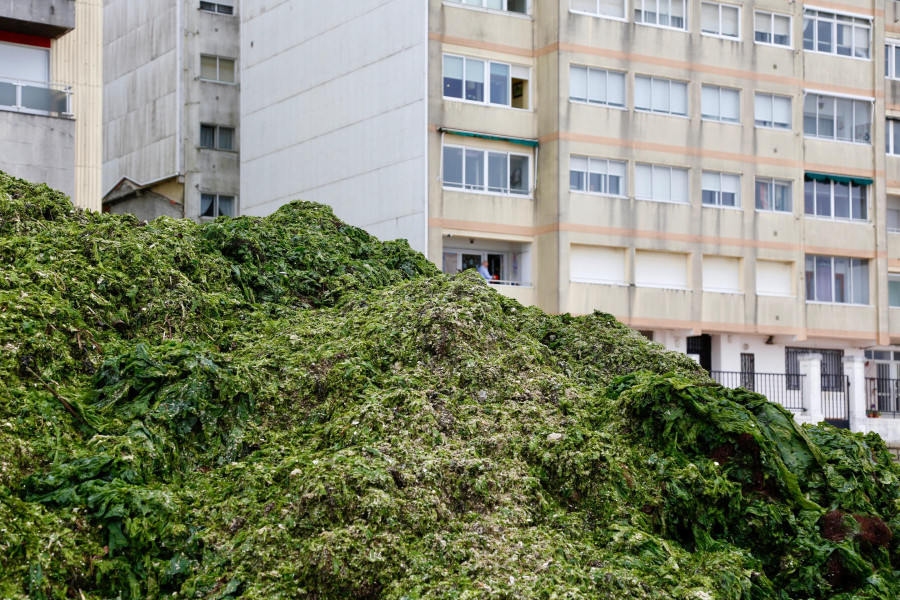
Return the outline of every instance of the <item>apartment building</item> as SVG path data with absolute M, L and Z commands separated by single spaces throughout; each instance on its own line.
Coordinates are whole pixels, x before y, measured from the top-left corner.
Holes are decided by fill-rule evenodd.
M 199 221 L 219 216 L 239 214 L 239 118 L 240 90 L 239 77 L 240 25 L 238 5 L 234 0 L 201 1 L 197 0 L 106 0 L 104 7 L 104 78 L 103 211 L 134 214 L 142 219 L 152 219 L 162 215 L 189 218 Z
M 608 312 L 666 346 L 693 355 L 710 371 L 739 376 L 747 384 L 757 372 L 779 374 L 788 390 L 797 389 L 801 357 L 814 352 L 822 356 L 823 389 L 841 389 L 845 360 L 865 360 L 870 377 L 900 378 L 900 29 L 898 2 L 848 0 L 823 2 L 662 0 L 361 0 L 352 6 L 287 0 L 271 3 L 246 3 L 243 16 L 242 181 L 245 214 L 266 214 L 295 197 L 331 203 L 339 216 L 384 238 L 404 237 L 450 274 L 487 261 L 497 291 L 555 313 Z
M 101 127 L 99 95 L 101 74 L 99 56 L 101 44 L 99 0 L 50 0 L 42 2 L 3 0 L 0 4 L 0 169 L 18 177 L 45 183 L 70 195 L 75 203 L 88 208 L 100 209 L 99 182 L 100 159 L 99 144 Z

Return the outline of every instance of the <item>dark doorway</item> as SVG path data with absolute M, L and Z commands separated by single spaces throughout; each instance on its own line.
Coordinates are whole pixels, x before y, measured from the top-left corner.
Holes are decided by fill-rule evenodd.
M 705 334 L 698 336 L 692 336 L 687 338 L 687 354 L 699 355 L 699 364 L 708 371 L 711 371 L 711 336 Z

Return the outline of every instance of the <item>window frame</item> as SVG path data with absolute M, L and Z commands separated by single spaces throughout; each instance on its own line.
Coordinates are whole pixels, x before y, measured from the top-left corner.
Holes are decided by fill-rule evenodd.
M 200 149 L 230 152 L 237 152 L 234 142 L 232 148 L 225 148 L 220 146 L 220 130 L 224 129 L 231 130 L 232 136 L 232 141 L 236 142 L 236 128 L 208 123 L 200 123 L 201 132 L 200 139 L 198 146 Z M 212 146 L 204 146 L 202 132 L 204 127 L 210 127 L 214 129 L 213 133 L 214 145 Z
M 804 217 L 825 220 L 863 224 L 869 223 L 871 195 L 868 189 L 869 185 L 864 186 L 851 183 L 843 184 L 832 181 L 826 182 L 830 185 L 829 204 L 829 215 L 820 215 L 817 213 L 818 203 L 818 193 L 815 185 L 822 182 L 806 179 L 804 183 Z M 841 217 L 835 216 L 835 185 L 848 185 L 848 210 L 851 217 Z M 865 197 L 866 217 L 861 219 L 853 217 L 853 188 L 859 188 L 864 190 Z M 813 213 L 807 212 L 807 204 L 806 200 L 807 192 L 807 185 L 813 184 Z
M 868 61 L 873 61 L 873 39 L 874 19 L 865 15 L 819 8 L 812 6 L 804 6 L 803 19 L 802 49 L 806 52 L 810 52 Z M 851 55 L 838 53 L 837 34 L 839 17 L 856 20 L 850 22 L 853 38 L 855 42 L 857 26 L 862 27 L 855 21 L 867 21 L 868 39 L 868 57 L 855 56 L 855 46 L 851 44 Z M 826 51 L 818 49 L 819 43 L 819 15 L 829 15 L 833 18 L 825 18 L 821 21 L 831 22 L 830 34 L 831 40 L 830 44 L 833 50 Z M 811 48 L 806 48 L 806 23 L 808 18 L 814 22 Z M 808 17 L 808 13 L 816 14 Z
M 649 75 L 635 74 L 634 78 L 632 103 L 635 111 L 639 112 L 685 118 L 690 119 L 690 83 L 685 81 L 663 77 L 658 77 Z M 653 84 L 656 80 L 668 82 L 669 86 L 669 104 L 671 105 L 672 94 L 671 93 L 672 88 L 671 83 L 683 84 L 685 95 L 684 103 L 685 109 L 684 114 L 670 111 L 662 111 L 653 109 Z M 649 80 L 650 85 L 649 108 L 638 107 L 637 81 L 639 78 Z
M 235 7 L 206 0 L 200 0 L 198 10 L 214 14 L 229 16 L 235 16 Z M 230 9 L 230 12 L 222 12 L 221 8 L 226 8 Z M 204 8 L 204 5 L 211 5 L 213 9 L 208 8 Z
M 701 84 L 701 120 L 726 124 L 738 125 L 742 125 L 741 110 L 741 90 L 738 88 L 733 88 L 711 84 Z M 722 105 L 722 91 L 737 92 L 737 100 L 738 114 L 736 120 L 732 120 L 723 118 L 721 109 Z M 719 116 L 710 116 L 704 113 L 703 106 L 703 89 L 716 89 L 718 96 L 719 112 Z
M 442 75 L 441 79 L 442 91 L 442 98 L 450 101 L 529 112 L 531 111 L 531 84 L 532 66 L 523 65 L 494 60 L 451 53 L 442 53 Z M 468 61 L 475 61 L 483 63 L 482 83 L 484 87 L 484 100 L 469 100 L 465 96 L 467 69 Z M 463 60 L 462 97 L 449 96 L 445 94 L 446 88 L 446 60 L 449 57 Z M 513 94 L 512 73 L 514 67 L 524 68 L 528 69 L 527 90 L 529 108 L 520 108 L 512 105 Z M 506 91 L 507 104 L 492 102 L 491 67 L 494 63 L 508 68 Z
M 690 32 L 689 17 L 689 11 L 690 5 L 687 0 L 633 0 L 633 19 L 636 24 L 689 33 Z M 644 10 L 645 3 L 655 2 L 657 9 L 660 2 L 667 2 L 669 5 L 669 10 L 666 14 L 670 21 L 672 16 L 671 9 L 673 2 L 681 2 L 683 10 L 683 27 L 659 24 L 659 19 L 654 23 L 648 22 L 644 20 L 643 15 L 648 12 Z M 651 14 L 659 15 L 661 13 L 657 10 Z M 639 10 L 641 14 L 641 17 L 636 16 Z
M 700 23 L 701 35 L 711 37 L 733 41 L 743 41 L 741 36 L 742 14 L 741 6 L 733 4 L 708 1 L 702 1 L 700 5 Z M 722 8 L 737 9 L 737 32 L 734 36 L 721 33 L 723 20 L 722 15 Z M 704 29 L 703 14 L 703 7 L 706 5 L 717 7 L 718 17 L 718 32 L 709 32 Z
M 900 285 L 900 273 L 893 272 L 889 272 L 887 277 L 888 289 L 888 308 L 900 308 L 900 303 L 896 304 L 891 304 L 891 285 L 892 283 Z
M 780 131 L 792 131 L 793 127 L 793 97 L 767 92 L 755 91 L 754 96 L 754 127 L 759 128 L 770 129 Z M 756 110 L 757 100 L 760 96 L 764 96 L 771 100 L 772 121 L 772 125 L 768 125 L 760 124 L 760 120 L 757 117 Z M 788 113 L 790 120 L 786 127 L 776 126 L 775 115 L 775 98 L 787 99 L 789 107 Z
M 584 155 L 569 154 L 569 192 L 580 193 L 598 196 L 617 198 L 628 198 L 628 161 L 588 156 Z M 620 186 L 621 194 L 614 194 L 607 191 L 603 191 L 599 192 L 591 190 L 590 180 L 590 176 L 593 172 L 591 168 L 591 162 L 605 163 L 605 169 L 602 173 L 605 189 L 609 191 L 609 167 L 610 163 L 615 163 L 623 166 L 623 170 L 622 181 Z M 572 162 L 573 158 L 583 159 L 587 160 L 587 171 L 577 171 L 585 174 L 585 185 L 584 189 L 577 189 L 572 187 L 572 179 L 571 174 L 573 173 Z
M 793 181 L 771 177 L 756 177 L 754 183 L 754 202 L 755 210 L 759 212 L 790 214 L 794 214 L 793 195 Z M 784 186 L 788 191 L 790 206 L 790 210 L 779 210 L 775 208 L 760 208 L 759 203 L 758 191 L 761 182 L 770 186 L 771 191 L 770 194 L 774 199 L 776 186 Z M 774 207 L 774 201 L 773 199 L 772 204 Z
M 679 167 L 668 165 L 662 165 L 650 163 L 636 162 L 634 166 L 634 199 L 639 200 L 687 206 L 691 206 L 690 189 L 690 169 L 686 167 Z M 671 173 L 674 169 L 685 173 L 685 200 L 681 201 L 668 199 L 661 199 L 652 197 L 652 191 L 653 173 L 655 169 L 665 169 L 669 171 L 669 178 L 670 184 L 669 193 L 670 199 L 672 195 L 671 179 Z M 638 189 L 637 182 L 638 178 L 637 169 L 642 166 L 649 166 L 651 169 L 651 197 L 639 196 L 637 190 Z
M 486 6 L 487 0 L 481 0 L 482 4 L 478 6 L 471 4 L 464 3 L 463 0 L 443 0 L 443 4 L 451 6 L 456 6 L 473 10 L 478 10 L 495 13 L 531 18 L 533 6 L 533 0 L 526 0 L 526 12 L 510 11 L 508 8 L 509 0 L 501 0 L 503 7 L 499 9 Z
M 811 254 L 804 254 L 805 300 L 808 304 L 845 305 L 856 306 L 871 306 L 871 278 L 869 270 L 870 259 L 865 259 L 841 256 L 835 256 Z M 837 288 L 835 281 L 835 259 L 848 259 L 849 265 L 850 282 L 846 282 L 846 297 L 853 299 L 855 289 L 853 271 L 854 262 L 864 264 L 866 269 L 866 282 L 868 287 L 865 291 L 866 303 L 860 303 L 849 301 L 835 301 Z M 816 281 L 817 259 L 830 259 L 830 268 L 829 273 L 831 300 L 824 300 L 816 298 L 818 288 Z M 813 259 L 813 271 L 808 270 L 808 263 L 809 259 Z M 811 291 L 814 298 L 810 299 Z
M 575 64 L 570 63 L 569 67 L 569 101 L 575 103 L 592 105 L 621 110 L 628 110 L 628 81 L 627 72 L 611 69 L 590 67 L 585 65 Z M 606 79 L 607 101 L 609 97 L 609 73 L 621 74 L 623 78 L 622 93 L 622 104 L 613 104 L 609 102 L 601 102 L 592 100 L 589 95 L 590 87 L 590 76 L 592 71 L 605 73 Z M 579 98 L 573 98 L 572 93 L 572 83 L 573 79 L 572 74 L 573 69 L 585 69 L 587 86 L 586 91 L 587 98 L 583 100 Z
M 701 170 L 701 206 L 722 209 L 739 210 L 743 210 L 742 199 L 742 189 L 743 181 L 741 173 L 735 173 L 707 170 Z M 737 184 L 736 204 L 732 205 L 727 205 L 722 203 L 723 189 L 723 175 L 732 178 L 737 177 Z M 717 176 L 718 182 L 718 190 L 708 190 L 704 186 L 703 178 L 707 175 L 713 175 Z M 715 194 L 716 201 L 713 203 L 708 203 L 704 201 L 704 192 L 710 191 Z
M 835 142 L 871 146 L 874 122 L 874 99 L 836 94 L 825 94 L 810 90 L 804 90 L 803 97 L 803 134 L 805 138 L 817 139 Z M 864 103 L 868 105 L 869 124 L 868 141 L 856 141 L 855 131 L 852 139 L 837 138 L 838 128 L 838 117 L 837 104 L 839 100 L 851 101 L 853 120 L 850 130 L 855 130 L 856 126 L 855 120 L 856 116 L 856 103 Z M 822 98 L 829 99 L 834 102 L 834 108 L 832 116 L 832 127 L 834 134 L 830 137 L 819 135 L 818 131 L 820 103 Z M 811 96 L 816 96 L 816 134 L 810 134 L 807 130 L 807 115 L 806 110 L 807 98 Z
M 572 7 L 572 0 L 569 1 L 569 13 L 599 18 L 603 18 L 623 22 L 628 22 L 628 16 L 629 4 L 628 0 L 620 0 L 622 7 L 623 17 L 618 17 L 612 16 L 600 13 L 599 10 L 600 0 L 593 0 L 597 8 L 597 12 L 592 13 L 577 9 Z
M 773 12 L 765 10 L 754 10 L 753 33 L 753 39 L 755 44 L 781 48 L 793 49 L 793 40 L 792 15 L 783 13 Z M 766 42 L 757 40 L 756 35 L 758 31 L 756 27 L 756 15 L 765 15 L 769 16 L 771 32 L 769 34 L 774 41 L 775 35 L 775 29 L 774 27 L 775 17 L 788 18 L 788 44 L 780 44 L 773 42 Z
M 237 85 L 237 75 L 238 71 L 237 64 L 237 59 L 223 56 L 207 54 L 200 54 L 200 58 L 201 64 L 199 80 L 203 81 L 228 85 Z M 210 79 L 202 76 L 202 64 L 203 58 L 212 58 L 216 59 L 216 63 L 217 79 Z M 220 79 L 221 75 L 221 60 L 226 60 L 232 62 L 233 69 L 232 73 L 233 81 L 225 81 Z
M 900 53 L 900 39 L 885 39 L 884 45 L 886 54 L 885 61 L 885 70 L 886 68 L 885 79 L 900 80 L 900 61 L 897 60 Z M 893 70 L 893 76 L 891 73 Z
M 233 218 L 239 216 L 239 212 L 238 199 L 237 195 L 223 194 L 200 190 L 201 202 L 201 206 L 200 219 L 214 219 L 223 216 L 227 216 Z M 233 215 L 214 214 L 219 212 L 219 202 L 221 198 L 230 198 L 233 203 Z M 211 216 L 202 214 L 202 206 L 203 196 L 213 196 L 213 215 Z
M 441 151 L 441 185 L 443 190 L 468 193 L 519 198 L 533 198 L 534 189 L 533 156 L 529 154 L 490 148 L 468 146 L 443 143 Z M 526 190 L 520 193 L 514 193 L 509 185 L 502 191 L 492 191 L 490 184 L 490 159 L 489 154 L 506 154 L 506 177 L 508 181 L 512 173 L 510 159 L 514 156 L 526 159 L 528 167 Z M 448 185 L 445 177 L 444 168 L 446 157 L 447 148 L 462 150 L 462 181 L 460 185 L 453 184 Z M 469 187 L 473 184 L 466 183 L 466 151 L 482 153 L 483 171 L 482 175 L 483 183 L 480 187 Z
M 888 156 L 900 156 L 900 118 L 885 117 L 886 124 L 885 126 L 886 154 Z M 893 146 L 894 152 L 889 151 Z

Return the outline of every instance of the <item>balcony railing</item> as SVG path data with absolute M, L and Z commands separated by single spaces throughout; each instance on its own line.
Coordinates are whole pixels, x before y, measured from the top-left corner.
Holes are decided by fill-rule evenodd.
M 771 401 L 779 404 L 787 409 L 796 410 L 804 410 L 802 381 L 805 375 L 774 373 L 740 372 L 709 371 L 712 378 L 721 385 L 731 388 L 742 388 L 759 393 Z
M 70 86 L 4 78 L 0 77 L 0 110 L 13 111 L 66 118 L 73 118 L 72 107 L 72 91 Z
M 900 417 L 900 379 L 884 378 L 866 378 L 867 409 L 870 416 L 874 416 L 873 411 L 878 413 L 879 416 L 896 417 Z
M 496 279 L 498 280 L 488 280 L 487 283 L 493 285 L 521 286 L 526 287 L 531 287 L 531 283 L 512 280 Z

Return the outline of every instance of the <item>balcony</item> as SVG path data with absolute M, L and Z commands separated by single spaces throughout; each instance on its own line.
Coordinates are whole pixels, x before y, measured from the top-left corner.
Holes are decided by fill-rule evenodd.
M 27 35 L 32 35 L 49 38 L 58 38 L 75 28 L 75 0 L 0 0 L 0 30 Z
M 72 94 L 71 87 L 56 84 L 10 79 L 0 77 L 0 110 L 11 111 L 64 118 L 74 118 L 72 111 Z

